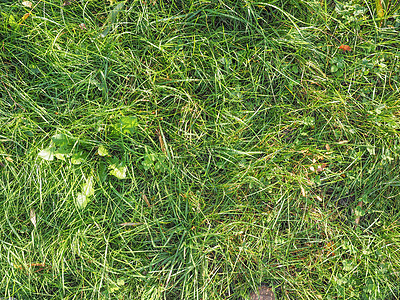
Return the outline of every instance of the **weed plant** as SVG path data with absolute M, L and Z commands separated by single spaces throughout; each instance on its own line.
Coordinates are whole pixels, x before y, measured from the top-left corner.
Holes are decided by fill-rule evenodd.
M 26 299 L 248 299 L 250 291 L 261 284 L 272 285 L 278 299 L 398 299 L 400 295 L 400 173 L 398 167 L 400 152 L 400 19 L 394 7 L 383 18 L 374 1 L 206 0 L 130 0 L 125 2 L 85 0 L 4 1 L 0 3 L 0 174 L 0 296 Z

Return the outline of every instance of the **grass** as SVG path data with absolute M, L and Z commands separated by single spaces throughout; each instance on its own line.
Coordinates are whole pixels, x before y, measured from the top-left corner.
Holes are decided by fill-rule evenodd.
M 209 1 L 128 1 L 124 4 L 107 1 L 78 0 L 66 2 L 37 0 L 30 9 L 18 2 L 7 1 L 0 3 L 0 182 L 1 296 L 29 299 L 248 299 L 250 291 L 263 283 L 273 286 L 278 299 L 398 299 L 400 295 L 400 174 L 398 167 L 400 152 L 400 105 L 399 48 L 400 18 L 395 15 L 384 20 L 378 19 L 374 1 L 257 1 L 231 0 Z M 339 50 L 340 44 L 349 45 L 352 51 Z

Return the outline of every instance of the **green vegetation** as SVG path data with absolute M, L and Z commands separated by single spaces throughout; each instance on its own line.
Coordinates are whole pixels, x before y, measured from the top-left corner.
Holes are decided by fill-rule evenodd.
M 247 299 L 251 290 L 263 283 L 273 286 L 278 299 L 398 299 L 400 295 L 400 94 L 400 18 L 396 1 L 265 0 L 130 0 L 125 2 L 89 0 L 39 1 L 4 1 L 0 3 L 0 272 L 0 296 L 33 299 Z

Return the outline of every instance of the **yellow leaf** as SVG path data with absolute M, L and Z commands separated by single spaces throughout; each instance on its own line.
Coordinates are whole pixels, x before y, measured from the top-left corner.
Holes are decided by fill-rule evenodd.
M 377 14 L 379 18 L 383 18 L 385 14 L 384 11 L 381 1 L 382 0 L 375 0 L 376 4 L 376 6 Z
M 22 17 L 22 21 L 26 20 L 29 16 L 30 14 L 31 13 L 27 13 L 23 15 L 25 16 Z

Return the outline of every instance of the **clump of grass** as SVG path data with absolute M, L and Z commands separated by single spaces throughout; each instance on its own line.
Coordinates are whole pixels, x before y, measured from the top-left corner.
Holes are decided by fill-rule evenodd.
M 380 22 L 372 4 L 355 0 L 349 3 L 277 1 L 269 2 L 223 0 L 218 2 L 190 1 L 102 3 L 90 1 L 67 1 L 63 4 L 39 1 L 30 9 L 18 3 L 0 4 L 0 36 L 3 41 L 0 52 L 0 201 L 3 207 L 0 217 L 1 246 L 0 269 L 4 275 L 0 285 L 1 295 L 23 299 L 47 298 L 146 299 L 238 299 L 248 297 L 250 290 L 263 283 L 273 286 L 279 299 L 394 299 L 399 297 L 399 222 L 399 173 L 396 168 L 399 158 L 399 111 L 398 43 L 399 21 L 395 15 Z M 351 52 L 339 50 L 341 44 L 350 46 Z

